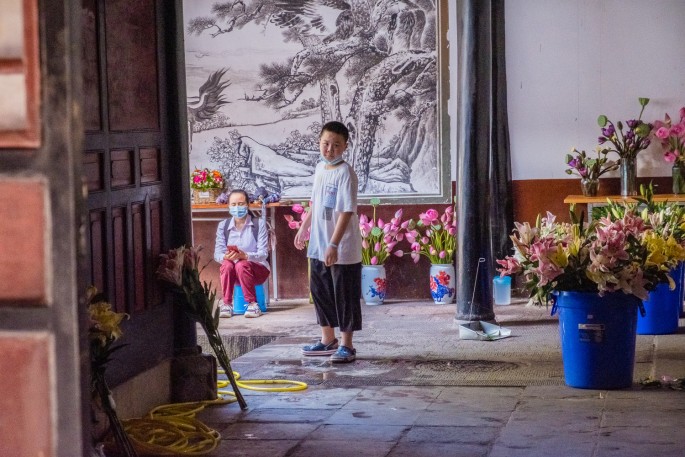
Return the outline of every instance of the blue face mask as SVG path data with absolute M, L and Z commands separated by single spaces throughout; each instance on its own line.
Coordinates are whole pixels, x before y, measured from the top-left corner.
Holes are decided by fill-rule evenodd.
M 343 162 L 343 160 L 342 156 L 332 160 L 329 160 L 322 156 L 321 157 L 321 158 L 326 164 L 331 165 L 336 165 L 342 162 Z
M 229 207 L 229 213 L 233 216 L 239 218 L 245 217 L 247 215 L 248 211 L 247 207 L 245 206 L 233 206 Z

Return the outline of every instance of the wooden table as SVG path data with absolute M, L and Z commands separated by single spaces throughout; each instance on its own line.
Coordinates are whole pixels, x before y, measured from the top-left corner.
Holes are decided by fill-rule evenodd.
M 624 197 L 620 195 L 597 196 L 591 197 L 580 195 L 569 195 L 564 199 L 564 203 L 569 204 L 588 204 L 588 214 L 591 214 L 593 206 L 607 206 L 607 200 L 627 202 L 638 202 L 632 197 Z M 685 203 L 685 194 L 653 194 L 653 201 L 661 202 L 665 201 L 681 203 Z

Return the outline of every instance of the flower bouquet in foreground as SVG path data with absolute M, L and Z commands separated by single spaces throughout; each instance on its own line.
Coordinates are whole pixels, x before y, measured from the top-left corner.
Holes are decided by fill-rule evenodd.
M 207 282 L 200 280 L 199 255 L 200 248 L 182 246 L 160 255 L 160 263 L 157 274 L 160 279 L 166 282 L 175 299 L 190 318 L 201 325 L 216 356 L 219 363 L 224 370 L 228 378 L 241 409 L 246 409 L 247 405 L 238 387 L 231 367 L 229 358 L 218 330 L 219 324 L 219 308 L 214 306 L 216 293 Z
M 114 352 L 125 346 L 120 344 L 113 344 L 123 335 L 120 325 L 124 318 L 128 318 L 128 314 L 113 311 L 110 303 L 106 301 L 104 295 L 99 292 L 96 287 L 90 286 L 86 293 L 86 299 L 90 324 L 88 330 L 88 337 L 90 349 L 91 392 L 95 401 L 106 415 L 109 422 L 109 430 L 123 456 L 130 457 L 138 456 L 116 412 L 111 392 L 105 378 L 106 366 Z M 97 416 L 94 409 L 94 418 Z M 98 431 L 98 426 L 93 428 Z
M 673 280 L 668 274 L 685 256 L 685 250 L 670 231 L 661 231 L 644 220 L 634 208 L 629 208 L 621 214 L 611 213 L 599 220 L 592 220 L 585 226 L 571 208 L 571 223 L 556 222 L 555 216 L 549 213 L 532 227 L 527 223 L 515 223 L 515 233 L 511 237 L 514 244 L 515 255 L 497 261 L 501 275 L 522 274 L 526 288 L 537 303 L 546 303 L 553 292 L 571 291 L 596 293 L 602 296 L 608 293 L 621 292 L 634 295 L 643 300 L 648 299 L 648 292 L 655 289 L 659 283 L 667 282 L 674 288 Z

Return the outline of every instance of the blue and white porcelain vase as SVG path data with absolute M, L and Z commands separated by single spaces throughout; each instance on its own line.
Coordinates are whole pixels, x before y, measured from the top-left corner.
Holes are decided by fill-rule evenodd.
M 384 265 L 362 265 L 362 277 L 361 281 L 362 293 L 362 297 L 367 305 L 382 305 L 386 296 L 386 273 Z
M 455 267 L 451 264 L 432 264 L 430 268 L 430 290 L 432 298 L 436 304 L 450 304 L 454 302 L 455 298 Z

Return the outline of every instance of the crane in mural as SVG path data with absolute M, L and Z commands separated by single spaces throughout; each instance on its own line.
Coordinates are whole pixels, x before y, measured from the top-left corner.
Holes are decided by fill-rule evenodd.
M 230 102 L 224 99 L 223 91 L 231 85 L 230 81 L 221 81 L 228 69 L 224 68 L 213 72 L 199 88 L 197 96 L 188 97 L 187 110 L 188 118 L 189 140 L 192 149 L 192 137 L 196 124 L 200 122 L 209 120 L 216 115 L 220 107 Z

